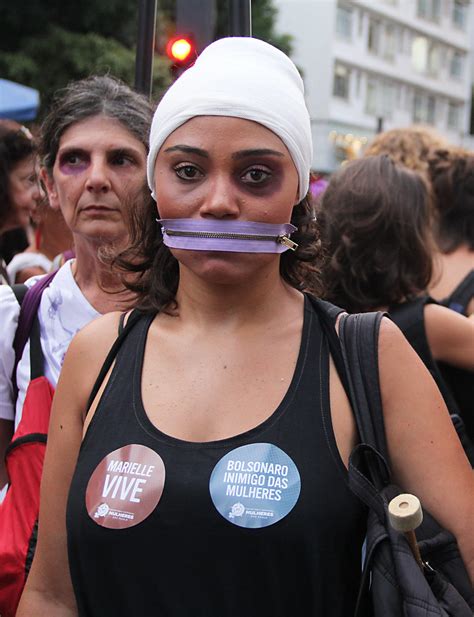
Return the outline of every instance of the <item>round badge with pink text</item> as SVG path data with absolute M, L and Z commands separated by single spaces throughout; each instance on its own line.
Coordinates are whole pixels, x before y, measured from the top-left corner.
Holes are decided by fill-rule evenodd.
M 121 529 L 135 526 L 147 518 L 157 506 L 162 495 L 165 481 L 165 468 L 162 458 L 153 450 L 145 446 L 137 444 L 130 444 L 114 451 L 105 456 L 94 471 L 88 483 L 86 493 L 86 507 L 89 515 L 96 524 L 111 529 Z

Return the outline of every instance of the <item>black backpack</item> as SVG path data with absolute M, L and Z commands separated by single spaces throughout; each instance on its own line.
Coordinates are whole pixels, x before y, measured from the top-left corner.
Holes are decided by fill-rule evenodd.
M 314 304 L 320 316 L 338 372 L 349 396 L 361 440 L 351 454 L 349 465 L 349 487 L 368 508 L 368 520 L 365 559 L 355 617 L 472 617 L 474 609 L 474 592 L 454 536 L 442 527 L 425 510 L 423 522 L 416 532 L 423 563 L 423 571 L 419 566 L 404 534 L 394 530 L 389 522 L 388 505 L 391 499 L 404 492 L 391 482 L 384 428 L 378 369 L 378 335 L 383 313 L 342 314 L 339 326 L 339 339 L 334 329 L 334 319 L 342 310 L 315 299 Z

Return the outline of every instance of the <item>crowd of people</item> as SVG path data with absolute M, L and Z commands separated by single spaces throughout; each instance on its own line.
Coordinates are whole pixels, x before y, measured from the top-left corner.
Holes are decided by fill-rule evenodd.
M 40 408 L 49 427 L 39 503 L 39 523 L 27 539 L 27 567 L 20 582 L 8 580 L 9 592 L 2 598 L 0 571 L 0 615 L 26 617 L 193 615 L 216 617 L 320 615 L 342 617 L 353 614 L 358 594 L 367 512 L 348 486 L 347 467 L 359 438 L 347 391 L 329 350 L 325 319 L 336 332 L 340 313 L 321 314 L 326 301 L 349 313 L 383 311 L 377 362 L 390 467 L 396 484 L 417 496 L 438 521 L 455 536 L 469 576 L 474 581 L 474 409 L 474 154 L 454 147 L 425 127 L 399 128 L 377 136 L 360 159 L 342 165 L 316 193 L 309 190 L 313 148 L 302 80 L 292 60 L 271 45 L 252 38 L 225 38 L 210 44 L 153 109 L 148 100 L 111 76 L 97 76 L 74 82 L 58 93 L 35 138 L 16 122 L 0 123 L 0 234 L 19 226 L 27 230 L 30 247 L 0 265 L 0 480 L 5 497 L 0 507 L 0 535 L 6 508 L 16 508 L 8 457 L 33 434 L 31 418 L 38 398 L 33 359 L 39 348 L 42 381 L 55 397 Z M 28 448 L 23 448 L 24 474 L 28 468 Z M 24 307 L 32 307 L 28 331 Z

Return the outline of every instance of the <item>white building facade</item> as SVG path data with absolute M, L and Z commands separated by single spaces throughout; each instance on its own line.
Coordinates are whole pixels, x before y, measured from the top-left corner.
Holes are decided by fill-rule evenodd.
M 469 136 L 471 99 L 470 33 L 473 7 L 470 0 L 273 0 L 278 10 L 277 30 L 293 36 L 293 59 L 303 73 L 307 102 L 311 117 L 314 145 L 313 170 L 331 173 L 344 159 L 355 157 L 378 130 L 421 124 L 430 125 L 454 144 L 469 146 L 472 142 Z

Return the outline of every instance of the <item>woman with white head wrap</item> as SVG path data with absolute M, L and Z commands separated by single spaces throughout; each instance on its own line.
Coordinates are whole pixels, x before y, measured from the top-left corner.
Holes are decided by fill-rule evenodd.
M 353 613 L 357 594 L 365 511 L 347 488 L 346 465 L 357 435 L 347 399 L 330 357 L 320 318 L 325 308 L 308 294 L 317 291 L 317 238 L 314 218 L 306 197 L 312 153 L 310 126 L 301 79 L 291 60 L 271 46 L 258 40 L 234 38 L 213 42 L 169 90 L 157 107 L 150 138 L 148 181 L 155 200 L 133 224 L 134 244 L 114 262 L 138 275 L 132 286 L 140 309 L 127 316 L 125 329 L 108 358 L 115 366 L 103 362 L 119 328 L 120 315 L 103 317 L 78 335 L 68 351 L 54 406 L 45 471 L 39 545 L 19 617 L 48 613 L 53 605 L 58 615 L 90 615 L 240 617 L 247 615 L 344 617 Z M 445 431 L 443 419 L 432 419 L 437 393 L 397 330 L 384 322 L 381 332 L 385 347 L 380 363 L 390 448 L 395 442 L 394 465 L 402 480 L 428 500 L 439 479 L 428 477 L 434 463 L 425 438 L 426 424 Z M 406 416 L 415 404 L 414 393 L 395 386 L 407 373 L 424 389 L 424 401 L 416 400 L 417 418 Z M 409 454 L 414 438 L 423 452 L 423 470 Z M 465 512 L 465 503 L 457 485 L 455 503 Z M 443 454 L 457 458 L 451 444 Z M 414 481 L 407 470 L 415 466 Z

